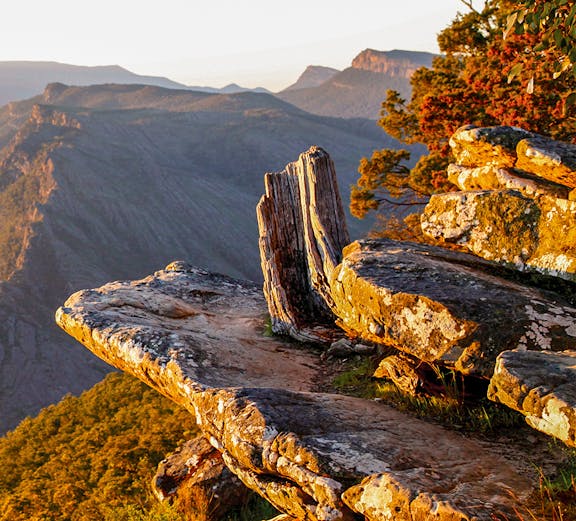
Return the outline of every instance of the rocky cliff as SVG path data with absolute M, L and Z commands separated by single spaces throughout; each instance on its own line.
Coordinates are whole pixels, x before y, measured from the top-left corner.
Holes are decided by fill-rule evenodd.
M 357 69 L 368 70 L 373 72 L 386 74 L 392 77 L 401 77 L 409 79 L 416 70 L 421 67 L 431 67 L 433 59 L 435 55 L 427 52 L 421 52 L 401 50 L 383 51 L 379 51 L 371 49 L 366 49 L 356 56 L 353 60 L 351 66 Z
M 323 299 L 325 306 L 320 315 L 333 314 L 345 335 L 401 352 L 409 370 L 422 364 L 450 368 L 490 384 L 489 397 L 522 411 L 531 425 L 576 446 L 574 367 L 576 340 L 573 283 L 557 277 L 534 281 L 493 261 L 435 246 L 386 241 L 359 241 L 338 252 L 343 230 L 338 199 L 327 206 L 304 194 L 329 195 L 335 190 L 329 159 L 322 150 L 314 147 L 280 173 L 267 176 L 267 191 L 259 206 L 262 264 L 268 276 L 267 303 L 256 286 L 177 262 L 141 281 L 112 283 L 73 295 L 57 312 L 58 325 L 106 361 L 133 374 L 190 410 L 203 433 L 232 472 L 283 512 L 282 520 L 472 520 L 512 519 L 523 508 L 535 484 L 528 469 L 539 451 L 498 450 L 497 444 L 478 441 L 407 416 L 379 402 L 333 394 L 326 382 L 326 363 L 316 348 L 262 335 L 266 307 L 270 311 L 273 327 L 298 337 L 301 317 L 287 327 L 285 310 L 302 300 L 301 287 L 312 300 Z M 516 129 L 484 129 L 473 132 L 475 145 L 486 133 L 514 134 Z M 523 179 L 534 175 L 514 170 L 508 174 Z M 297 217 L 286 221 L 288 200 Z M 434 206 L 428 207 L 422 220 L 425 228 Z M 294 281 L 296 288 L 276 287 Z M 563 168 L 562 179 L 572 178 Z M 495 224 L 502 216 L 494 213 Z
M 307 69 L 298 82 L 277 94 L 278 97 L 312 113 L 329 116 L 350 118 L 355 117 L 378 119 L 382 102 L 386 97 L 386 92 L 390 89 L 397 90 L 406 99 L 410 99 L 410 77 L 415 70 L 423 66 L 430 66 L 434 55 L 430 53 L 423 53 L 407 51 L 378 51 L 367 49 L 354 58 L 351 66 L 342 71 Z
M 333 154 L 343 188 L 352 183 L 359 158 L 381 145 L 381 131 L 361 123 L 312 116 L 267 94 L 251 93 L 224 95 L 167 89 L 153 86 L 115 85 L 80 87 L 52 84 L 38 98 L 0 108 L 0 289 L 0 431 L 6 431 L 27 416 L 56 401 L 69 392 L 77 393 L 99 381 L 110 368 L 88 353 L 73 349 L 69 338 L 53 325 L 53 310 L 71 291 L 150 272 L 177 258 L 193 259 L 196 265 L 247 279 L 260 280 L 257 225 L 254 210 L 262 190 L 262 172 L 280 168 L 313 143 L 333 143 L 339 150 Z

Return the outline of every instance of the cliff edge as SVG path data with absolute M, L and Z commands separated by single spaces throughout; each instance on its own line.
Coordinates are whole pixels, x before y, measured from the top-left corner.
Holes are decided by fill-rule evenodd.
M 297 521 L 379 520 L 475 520 L 514 519 L 536 486 L 528 467 L 537 454 L 499 449 L 498 444 L 472 438 L 412 417 L 379 402 L 334 393 L 327 381 L 328 364 L 322 356 L 330 342 L 362 339 L 384 353 L 393 348 L 407 365 L 404 376 L 424 365 L 450 369 L 489 384 L 488 396 L 524 413 L 530 425 L 575 446 L 574 363 L 576 359 L 576 313 L 570 270 L 535 270 L 542 279 L 527 278 L 523 263 L 516 271 L 506 258 L 485 258 L 440 247 L 391 241 L 358 241 L 342 249 L 347 238 L 339 199 L 332 164 L 325 150 L 314 147 L 280 173 L 266 175 L 266 192 L 258 207 L 266 299 L 254 284 L 210 273 L 178 261 L 142 280 L 112 283 L 76 293 L 56 312 L 57 324 L 107 362 L 134 375 L 188 409 L 229 470 L 284 513 L 277 519 Z M 538 173 L 521 171 L 515 158 L 511 165 L 461 165 L 457 167 L 498 169 L 492 177 L 531 187 L 523 192 L 528 216 L 553 196 L 560 208 L 572 208 L 571 151 L 567 151 L 551 193 L 532 189 Z M 497 146 L 510 151 L 511 158 L 525 149 L 517 129 L 472 129 L 471 145 L 490 151 L 490 157 L 500 157 Z M 421 224 L 449 222 L 432 197 Z M 301 341 L 263 335 L 268 311 L 272 329 Z M 472 220 L 500 230 L 503 216 L 493 211 L 493 219 Z M 573 230 L 574 210 L 557 217 L 566 220 L 569 233 Z M 568 239 L 559 255 L 572 256 L 575 246 Z M 535 369 L 545 357 L 550 378 Z M 302 299 L 310 304 L 307 317 L 298 313 Z M 497 185 L 482 189 L 499 195 L 507 190 Z M 456 239 L 460 249 L 470 249 L 466 240 Z M 387 370 L 378 372 L 392 377 L 390 356 Z M 521 220 L 529 230 L 533 221 Z

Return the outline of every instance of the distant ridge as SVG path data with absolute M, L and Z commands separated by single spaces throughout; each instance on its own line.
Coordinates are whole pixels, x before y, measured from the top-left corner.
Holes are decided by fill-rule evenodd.
M 118 65 L 94 66 L 83 66 L 66 64 L 57 62 L 39 61 L 0 61 L 0 107 L 10 102 L 23 100 L 41 94 L 46 86 L 51 83 L 60 83 L 68 85 L 83 86 L 105 84 L 126 84 L 149 85 L 165 88 L 191 90 L 213 93 L 234 93 L 251 91 L 256 92 L 270 92 L 263 88 L 248 89 L 235 84 L 231 84 L 221 89 L 209 87 L 188 86 L 160 76 L 149 76 L 136 74 Z
M 0 105 L 13 101 L 18 101 L 40 94 L 48 83 L 58 82 L 79 86 L 110 83 L 155 85 L 166 88 L 187 88 L 186 86 L 163 77 L 137 75 L 117 65 L 99 66 L 83 66 L 66 64 L 55 62 L 33 61 L 2 61 L 0 65 Z
M 283 90 L 285 91 L 296 90 L 306 88 L 311 88 L 319 86 L 340 72 L 340 70 L 328 67 L 312 65 L 307 67 L 295 83 Z
M 276 95 L 282 99 L 306 111 L 319 115 L 348 118 L 358 117 L 378 120 L 382 101 L 386 98 L 386 91 L 390 89 L 397 90 L 404 98 L 409 99 L 411 90 L 410 78 L 414 71 L 423 66 L 430 67 L 435 54 L 424 52 L 399 50 L 385 51 L 366 49 L 357 55 L 350 66 L 342 71 L 336 71 L 332 74 L 327 71 L 317 71 L 315 67 L 308 67 L 296 83 Z M 312 80 L 307 86 L 307 79 L 312 76 L 316 73 L 317 82 Z M 321 73 L 325 73 L 325 78 L 322 82 Z

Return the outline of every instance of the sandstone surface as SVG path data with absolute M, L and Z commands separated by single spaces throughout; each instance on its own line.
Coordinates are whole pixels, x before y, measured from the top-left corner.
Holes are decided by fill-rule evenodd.
M 291 518 L 303 521 L 332 521 L 357 519 L 353 511 L 364 515 L 366 519 L 454 520 L 492 520 L 493 516 L 520 506 L 532 487 L 526 476 L 486 446 L 435 425 L 411 418 L 378 402 L 315 391 L 320 377 L 318 353 L 307 351 L 290 341 L 262 336 L 266 304 L 255 285 L 199 270 L 183 263 L 174 263 L 166 269 L 139 281 L 110 283 L 96 290 L 86 290 L 73 295 L 57 312 L 57 321 L 61 327 L 109 363 L 136 376 L 191 411 L 205 437 L 220 452 L 227 467 L 249 487 L 261 494 Z
M 251 491 L 224 465 L 221 453 L 217 450 L 201 435 L 184 443 L 172 454 L 160 462 L 152 482 L 153 490 L 160 501 L 168 501 L 177 505 L 177 509 L 189 519 L 195 515 L 207 521 L 219 521 L 230 510 L 243 504 Z
M 340 325 L 351 334 L 375 342 L 392 346 L 420 360 L 441 363 L 467 374 L 490 378 L 498 353 L 516 348 L 560 351 L 576 347 L 576 309 L 557 294 L 525 286 L 498 276 L 499 272 L 487 262 L 473 256 L 427 245 L 373 239 L 354 242 L 344 250 L 344 259 L 332 275 L 330 283 Z
M 498 357 L 494 373 L 488 391 L 488 397 L 492 400 L 503 404 L 524 414 L 528 424 L 534 428 L 559 439 L 568 445 L 576 447 L 576 351 L 553 352 L 538 352 L 513 350 L 504 352 Z
M 576 281 L 576 202 L 544 196 L 533 199 L 511 190 L 482 190 L 441 194 L 432 196 L 421 217 L 422 230 L 425 235 L 448 242 L 465 245 L 472 253 L 485 259 L 507 265 L 521 271 L 527 270 Z

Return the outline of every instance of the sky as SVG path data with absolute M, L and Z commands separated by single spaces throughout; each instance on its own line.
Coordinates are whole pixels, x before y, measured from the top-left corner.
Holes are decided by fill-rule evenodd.
M 288 0 L 280 3 L 270 0 L 161 0 L 99 0 L 93 3 L 74 0 L 3 0 L 0 11 L 3 21 L 0 37 L 0 61 L 18 60 L 53 61 L 78 65 L 120 65 L 138 74 L 164 76 L 187 85 L 222 87 L 232 82 L 251 88 L 262 86 L 276 92 L 293 83 L 308 65 L 321 65 L 343 70 L 357 54 L 367 48 L 382 50 L 399 49 L 438 52 L 435 35 L 453 19 L 457 12 L 467 10 L 460 0 L 353 0 L 342 2 L 335 0 Z

